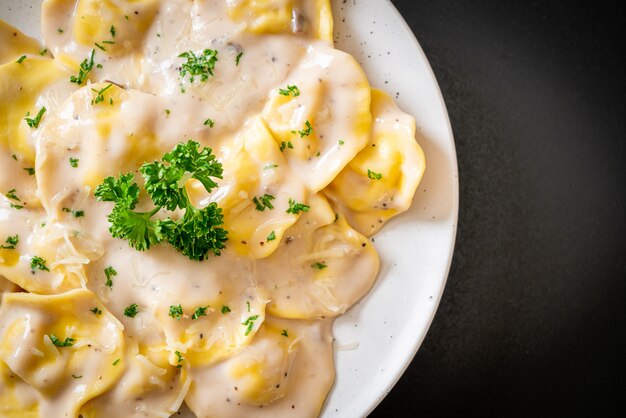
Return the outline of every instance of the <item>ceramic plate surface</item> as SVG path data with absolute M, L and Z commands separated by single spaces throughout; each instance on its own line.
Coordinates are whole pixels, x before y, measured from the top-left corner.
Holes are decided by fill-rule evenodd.
M 423 340 L 434 315 L 444 288 L 453 251 L 458 209 L 458 178 L 454 142 L 445 106 L 435 78 L 424 54 L 410 29 L 392 4 L 385 0 L 331 0 L 333 4 L 336 47 L 352 54 L 362 65 L 373 87 L 383 89 L 392 95 L 403 110 L 417 118 L 417 139 L 426 154 L 426 172 L 408 212 L 390 221 L 376 237 L 374 243 L 381 257 L 381 271 L 377 282 L 369 295 L 336 321 L 334 331 L 336 342 L 336 380 L 322 413 L 322 418 L 341 417 L 363 417 L 370 413 L 391 389 L 409 364 Z M 0 0 L 0 17 L 32 36 L 39 37 L 40 0 Z

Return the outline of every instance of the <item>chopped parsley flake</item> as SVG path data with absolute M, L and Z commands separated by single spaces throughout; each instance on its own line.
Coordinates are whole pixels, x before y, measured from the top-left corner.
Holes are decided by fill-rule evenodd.
M 209 77 L 214 75 L 213 71 L 216 63 L 218 60 L 218 50 L 204 49 L 201 54 L 197 55 L 192 51 L 184 52 L 177 56 L 180 58 L 185 58 L 186 62 L 181 65 L 180 75 L 183 79 L 188 73 L 190 77 L 190 82 L 194 82 L 196 77 L 199 76 L 201 81 L 206 81 Z
M 382 174 L 380 173 L 375 172 L 369 169 L 368 168 L 367 175 L 368 177 L 373 180 L 381 180 L 382 178 Z
M 26 55 L 22 55 L 16 62 L 20 64 L 28 57 Z
M 74 158 L 70 157 L 69 160 L 71 167 L 76 168 L 78 167 L 79 160 L 78 158 Z
M 248 301 L 246 301 L 247 308 L 247 312 L 250 312 L 250 302 Z
M 241 52 L 239 52 L 235 59 L 236 66 L 239 66 L 240 60 L 244 54 L 242 50 Z
M 33 275 L 36 269 L 44 271 L 50 271 L 48 267 L 46 265 L 46 260 L 38 256 L 34 256 L 31 260 L 30 266 L 31 268 Z
M 279 147 L 279 149 L 282 153 L 286 148 L 292 149 L 294 148 L 293 145 L 290 141 L 284 142 L 286 141 L 281 141 L 281 143 Z
M 12 203 L 10 203 L 10 207 L 13 208 L 17 209 L 18 210 L 23 209 L 24 207 L 23 205 L 19 205 Z
M 190 319 L 195 320 L 202 316 L 206 316 L 207 314 L 207 310 L 209 306 L 208 305 L 204 307 L 198 307 L 192 315 Z
M 134 318 L 137 315 L 138 311 L 138 305 L 135 303 L 134 303 L 124 309 L 124 315 L 128 317 Z
M 311 267 L 315 269 L 321 270 L 327 267 L 328 266 L 324 263 L 317 262 L 312 264 L 311 263 Z
M 305 124 L 305 128 L 301 130 L 297 131 L 297 132 L 301 138 L 308 136 L 313 132 L 313 128 L 309 120 L 306 120 Z
M 45 48 L 39 51 L 39 55 L 43 56 L 47 54 L 48 50 L 49 49 Z
M 34 118 L 28 118 L 31 112 L 27 112 L 26 116 L 24 119 L 29 127 L 34 128 L 38 128 L 42 118 L 46 111 L 46 107 L 42 107 Z
M 104 47 L 101 45 L 97 43 L 94 43 L 94 45 L 103 51 L 106 51 L 105 47 Z
M 106 278 L 105 286 L 112 288 L 113 284 L 112 277 L 117 275 L 118 274 L 116 270 L 111 266 L 110 266 L 104 269 L 104 271 Z
M 16 234 L 15 236 L 9 236 L 5 241 L 7 245 L 0 245 L 0 249 L 15 249 L 19 242 L 19 235 Z
M 210 128 L 214 127 L 215 123 L 212 119 L 208 118 L 210 119 L 205 120 L 204 125 L 207 126 L 212 127 Z
M 179 322 L 183 315 L 183 309 L 181 305 L 180 304 L 178 305 L 171 305 L 169 309 L 169 316 L 177 320 Z
M 248 317 L 244 322 L 240 323 L 247 327 L 244 335 L 247 336 L 252 330 L 254 326 L 254 322 L 259 318 L 259 314 Z
M 112 364 L 113 366 L 117 366 L 120 363 L 121 359 L 119 358 L 115 360 Z
M 116 33 L 115 27 L 112 25 L 111 24 L 110 31 L 110 32 L 113 38 L 115 37 Z
M 97 94 L 96 98 L 91 101 L 92 105 L 104 102 L 104 94 L 107 90 L 113 86 L 113 84 L 108 84 L 107 86 L 99 90 L 93 89 L 94 88 L 90 89 Z M 112 104 L 112 101 L 110 101 L 110 104 Z
M 267 241 L 268 242 L 272 241 L 276 239 L 275 231 L 273 231 L 266 237 Z
M 226 305 L 222 305 L 221 309 L 221 313 L 223 314 L 227 314 L 227 313 L 231 312 L 231 309 Z
M 83 84 L 87 78 L 87 76 L 92 69 L 94 65 L 94 58 L 95 50 L 92 49 L 91 53 L 89 58 L 84 59 L 79 68 L 79 72 L 78 76 L 71 75 L 70 79 L 70 83 L 75 83 L 79 85 Z
M 181 362 L 185 359 L 179 351 L 175 351 L 175 354 L 177 358 L 177 363 L 182 363 Z M 181 365 L 179 364 L 179 365 L 175 367 L 181 367 Z
M 262 196 L 253 198 L 253 202 L 255 205 L 255 209 L 262 212 L 266 209 L 274 209 L 273 205 L 270 202 L 276 198 L 273 195 L 265 194 Z
M 59 29 L 58 27 L 57 32 L 60 34 L 64 33 L 64 30 L 60 28 Z
M 263 169 L 264 170 L 268 170 L 273 169 L 278 167 L 278 165 L 274 164 L 270 164 L 266 165 Z
M 68 208 L 64 207 L 63 209 L 62 207 L 62 212 L 71 213 L 75 218 L 84 217 L 84 211 L 80 210 L 75 210 Z
M 338 141 L 339 145 L 344 145 L 344 141 L 342 140 L 340 140 Z
M 166 116 L 169 116 L 171 113 L 170 109 L 165 109 L 165 112 Z
M 75 339 L 70 337 L 66 337 L 64 341 L 60 341 L 54 334 L 50 334 L 49 337 L 53 344 L 57 347 L 69 347 L 73 346 L 74 342 L 76 341 Z
M 289 335 L 288 336 L 288 331 L 287 329 L 283 329 L 281 333 L 282 336 L 288 337 Z
M 102 310 L 97 307 L 95 307 L 89 311 L 96 315 L 98 315 L 102 314 Z
M 298 87 L 295 85 L 289 85 L 288 84 L 287 89 L 279 89 L 279 94 L 285 96 L 289 96 L 296 97 L 300 95 L 300 91 Z
M 307 212 L 310 210 L 310 206 L 300 203 L 299 203 L 294 200 L 290 198 L 289 201 L 289 206 L 287 210 L 286 209 L 286 213 L 290 213 L 296 215 L 300 213 L 301 212 Z
M 23 170 L 27 171 L 30 176 L 34 175 L 35 173 L 35 169 L 33 168 L 23 168 Z
M 18 196 L 14 193 L 16 193 L 16 189 L 12 189 L 5 193 L 7 198 L 18 201 L 21 201 Z
M 72 374 L 72 377 L 75 379 L 79 379 L 83 377 L 82 375 L 76 375 Z

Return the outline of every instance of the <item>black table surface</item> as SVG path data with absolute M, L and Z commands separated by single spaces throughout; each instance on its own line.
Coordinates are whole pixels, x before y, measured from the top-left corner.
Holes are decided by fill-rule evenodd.
M 553 1 L 439 1 L 393 0 L 423 47 L 442 90 L 454 131 L 459 167 L 460 191 L 460 218 L 454 258 L 444 295 L 433 323 L 411 366 L 371 417 L 460 417 L 600 416 L 623 402 L 625 383 L 626 290 L 625 211 L 625 77 L 623 63 L 626 19 L 624 3 Z

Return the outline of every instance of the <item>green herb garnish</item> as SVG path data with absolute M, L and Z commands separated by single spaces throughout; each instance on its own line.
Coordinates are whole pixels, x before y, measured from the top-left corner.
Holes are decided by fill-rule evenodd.
M 310 208 L 309 206 L 301 203 L 299 203 L 294 200 L 290 198 L 289 201 L 289 206 L 286 212 L 289 213 L 297 215 L 301 212 L 307 212 L 311 209 Z
M 117 275 L 118 274 L 116 270 L 111 266 L 105 268 L 104 272 L 106 277 L 105 286 L 112 288 L 113 284 L 112 277 Z
M 15 249 L 19 242 L 19 235 L 16 234 L 15 236 L 9 236 L 5 241 L 7 245 L 0 245 L 0 249 Z
M 74 338 L 66 337 L 64 341 L 60 341 L 54 334 L 50 334 L 49 337 L 53 344 L 57 347 L 69 347 L 73 346 L 73 345 L 76 340 Z
M 78 167 L 79 160 L 78 158 L 74 158 L 70 157 L 69 160 L 71 167 L 76 168 Z
M 42 118 L 46 111 L 46 107 L 42 107 L 34 118 L 28 118 L 31 112 L 27 112 L 26 116 L 24 119 L 29 127 L 34 128 L 38 128 Z
M 259 315 L 254 315 L 249 317 L 243 322 L 241 324 L 247 327 L 244 335 L 247 336 L 252 330 L 254 326 L 254 322 L 259 318 Z
M 367 174 L 368 177 L 373 180 L 381 180 L 382 178 L 382 174 L 380 173 L 375 172 L 368 169 Z
M 258 211 L 263 211 L 266 209 L 274 209 L 274 206 L 270 202 L 276 198 L 273 195 L 265 194 L 262 196 L 253 198 L 253 202 L 255 205 L 255 209 Z
M 70 76 L 70 82 L 75 83 L 79 85 L 83 84 L 87 78 L 87 76 L 92 69 L 94 65 L 94 58 L 95 50 L 92 49 L 90 56 L 87 60 L 87 58 L 80 64 L 78 76 Z
M 216 63 L 218 60 L 218 50 L 204 49 L 202 53 L 198 55 L 191 51 L 181 53 L 178 57 L 186 59 L 186 62 L 181 65 L 180 74 L 183 79 L 188 73 L 190 77 L 190 82 L 194 82 L 196 77 L 199 76 L 201 81 L 206 81 L 209 77 L 214 75 L 213 71 Z
M 316 262 L 312 264 L 311 263 L 311 267 L 315 269 L 321 270 L 326 268 L 328 266 L 324 263 Z
M 231 311 L 230 307 L 226 305 L 222 305 L 221 309 L 221 313 L 224 314 L 230 313 Z
M 273 231 L 266 237 L 267 241 L 268 242 L 272 241 L 276 239 L 275 231 Z
M 15 62 L 21 64 L 27 57 L 26 55 L 23 55 Z
M 134 303 L 124 309 L 124 315 L 128 317 L 134 318 L 137 315 L 138 311 L 138 305 L 135 303 Z
M 177 320 L 179 322 L 183 315 L 183 309 L 181 305 L 180 304 L 178 305 L 171 305 L 169 309 L 169 316 Z
M 208 305 L 204 307 L 198 307 L 192 315 L 190 319 L 195 320 L 202 316 L 206 316 L 207 314 L 207 310 L 209 307 Z
M 305 128 L 301 130 L 297 131 L 297 132 L 301 138 L 308 136 L 312 133 L 313 129 L 313 128 L 309 120 L 306 120 L 305 124 Z
M 109 229 L 113 237 L 126 239 L 130 246 L 140 251 L 144 251 L 157 244 L 166 241 L 192 260 L 203 261 L 211 251 L 216 256 L 220 255 L 227 239 L 227 231 L 221 227 L 223 223 L 222 209 L 214 202 L 202 209 L 195 208 L 189 200 L 184 184 L 186 180 L 193 178 L 201 182 L 208 192 L 218 186 L 212 178 L 222 178 L 222 166 L 216 159 L 210 148 L 199 149 L 200 145 L 192 140 L 179 144 L 170 152 L 164 155 L 161 161 L 143 164 L 139 170 L 144 179 L 145 189 L 156 207 L 148 212 L 134 212 L 139 199 L 139 187 L 134 180 L 134 173 L 122 174 L 117 178 L 109 177 L 95 190 L 95 197 L 100 201 L 110 201 L 116 203 L 108 218 L 111 225 Z M 178 208 L 183 209 L 186 213 L 179 219 L 153 219 L 154 215 L 162 209 L 173 211 Z
M 295 85 L 289 85 L 288 84 L 287 89 L 279 89 L 279 94 L 285 96 L 289 96 L 296 97 L 300 95 L 300 91 L 298 87 Z
M 46 264 L 46 260 L 38 256 L 34 256 L 31 260 L 30 267 L 31 267 L 31 271 L 34 273 L 36 269 L 44 271 L 50 271 Z
M 97 94 L 96 98 L 92 100 L 91 104 L 97 104 L 103 102 L 104 102 L 104 94 L 107 90 L 113 86 L 113 84 L 108 84 L 107 86 L 99 90 L 93 89 L 94 88 L 90 89 Z M 112 104 L 112 101 L 109 103 Z

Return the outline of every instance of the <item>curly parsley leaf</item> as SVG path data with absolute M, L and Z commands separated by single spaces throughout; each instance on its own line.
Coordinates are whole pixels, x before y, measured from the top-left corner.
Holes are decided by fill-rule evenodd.
M 214 202 L 202 209 L 197 209 L 193 207 L 187 207 L 186 211 L 181 221 L 175 222 L 169 219 L 161 222 L 162 230 L 166 240 L 179 251 L 192 260 L 201 261 L 205 259 L 211 251 L 216 256 L 221 255 L 221 249 L 225 248 L 225 243 L 227 240 L 227 231 L 220 226 L 223 222 L 222 209 Z
M 164 155 L 162 160 L 142 165 L 140 171 L 145 181 L 145 188 L 155 205 L 164 207 L 170 210 L 174 210 L 178 207 L 183 209 L 189 205 L 184 188 L 184 184 L 189 178 L 193 178 L 201 182 L 207 191 L 211 192 L 217 185 L 213 178 L 222 178 L 222 166 L 213 154 L 211 148 L 205 147 L 200 150 L 200 144 L 191 140 L 186 143 L 179 144 L 170 152 Z
M 212 178 L 222 178 L 222 167 L 209 147 L 200 149 L 198 142 L 191 141 L 179 144 L 159 161 L 142 165 L 139 170 L 145 181 L 145 189 L 155 205 L 154 209 L 148 212 L 135 212 L 134 209 L 139 200 L 139 188 L 132 173 L 123 174 L 118 178 L 109 177 L 95 190 L 95 195 L 98 200 L 116 202 L 114 207 L 108 218 L 111 225 L 109 229 L 114 237 L 128 240 L 130 246 L 140 251 L 144 251 L 157 244 L 166 241 L 192 260 L 203 261 L 211 251 L 218 257 L 227 240 L 227 231 L 221 227 L 223 220 L 222 210 L 215 202 L 202 209 L 195 208 L 190 202 L 184 184 L 191 178 L 200 181 L 209 192 L 218 185 Z M 175 211 L 178 207 L 186 212 L 180 219 L 152 219 L 162 209 Z

